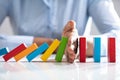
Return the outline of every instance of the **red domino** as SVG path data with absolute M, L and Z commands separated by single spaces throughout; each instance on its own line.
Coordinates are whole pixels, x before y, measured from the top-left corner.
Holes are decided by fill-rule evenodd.
M 3 57 L 5 61 L 7 61 L 11 58 L 15 56 L 19 53 L 27 48 L 25 44 L 22 44 L 20 45 L 5 55 Z
M 115 38 L 108 38 L 108 62 L 116 62 L 116 51 L 115 48 L 116 50 L 115 45 Z
M 82 62 L 86 62 L 86 38 L 84 37 L 80 37 L 79 40 L 79 56 L 80 54 L 79 61 Z

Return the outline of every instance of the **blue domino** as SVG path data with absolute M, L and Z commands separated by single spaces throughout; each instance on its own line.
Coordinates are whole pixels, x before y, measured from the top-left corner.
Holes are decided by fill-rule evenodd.
M 46 43 L 44 43 L 40 46 L 39 47 L 39 48 L 33 52 L 31 53 L 26 57 L 29 62 L 31 61 L 40 54 L 41 54 L 50 46 Z
M 94 62 L 100 62 L 100 58 L 101 50 L 101 44 L 100 46 L 101 42 L 101 38 L 97 37 L 95 37 L 94 40 L 94 52 L 93 56 L 94 58 Z
M 9 49 L 7 48 L 3 48 L 1 49 L 0 50 L 0 56 L 7 54 L 9 51 Z

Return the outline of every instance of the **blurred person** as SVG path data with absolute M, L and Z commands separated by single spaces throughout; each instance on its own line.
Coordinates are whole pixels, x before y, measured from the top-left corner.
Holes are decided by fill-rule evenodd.
M 80 36 L 84 36 L 85 28 L 87 30 L 86 25 L 89 19 L 91 16 L 101 34 L 101 35 L 98 36 L 112 36 L 119 37 L 120 25 L 120 20 L 115 10 L 113 5 L 112 0 L 0 0 L 0 24 L 2 24 L 2 23 L 5 18 L 5 17 L 9 17 L 12 28 L 15 34 L 16 35 L 11 36 L 2 34 L 0 34 L 0 48 L 7 47 L 11 49 L 15 48 L 17 46 L 21 43 L 25 43 L 29 46 L 33 43 L 37 43 L 38 46 L 45 42 L 46 42 L 50 45 L 55 38 L 59 39 L 60 41 L 61 36 L 64 36 L 69 38 L 68 43 L 66 48 L 65 53 L 67 57 L 67 61 L 72 63 L 73 62 L 74 62 L 77 51 L 77 38 Z M 93 42 L 88 40 L 87 43 L 87 55 L 85 56 L 93 56 Z M 102 43 L 103 48 L 102 49 L 102 55 L 106 55 L 105 54 L 106 49 L 104 47 L 105 43 Z

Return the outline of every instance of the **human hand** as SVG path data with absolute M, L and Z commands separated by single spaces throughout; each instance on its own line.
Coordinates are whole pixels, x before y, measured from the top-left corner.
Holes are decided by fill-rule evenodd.
M 62 37 L 63 36 L 68 38 L 68 42 L 67 46 L 65 50 L 65 54 L 68 62 L 73 63 L 76 57 L 79 58 L 79 55 L 77 55 L 78 41 L 79 36 L 78 38 L 78 32 L 76 28 L 76 23 L 73 21 L 69 21 L 66 25 L 62 33 Z M 91 40 L 87 40 L 86 56 L 87 57 L 92 57 L 93 55 L 93 41 Z
M 75 22 L 71 20 L 71 21 L 68 22 L 63 30 L 62 35 L 63 36 L 68 38 L 68 43 L 65 50 L 65 54 L 67 58 L 67 61 L 71 63 L 73 63 L 75 59 L 77 51 L 78 43 L 78 33 L 76 27 L 76 23 Z

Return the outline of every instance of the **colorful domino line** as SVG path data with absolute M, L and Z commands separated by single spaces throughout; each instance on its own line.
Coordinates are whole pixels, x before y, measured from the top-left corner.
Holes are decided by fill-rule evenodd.
M 68 42 L 68 38 L 64 37 L 62 37 L 61 41 L 60 41 L 56 39 L 53 42 L 50 46 L 46 43 L 44 43 L 38 47 L 36 43 L 34 43 L 31 45 L 27 47 L 24 43 L 21 44 L 12 50 L 10 52 L 8 48 L 4 48 L 0 49 L 0 56 L 3 56 L 3 58 L 6 62 L 12 58 L 13 58 L 17 61 L 16 62 L 20 60 L 24 57 L 26 56 L 26 59 L 30 62 L 36 57 L 40 55 L 41 53 L 42 55 L 41 54 L 40 58 L 42 61 L 47 61 L 48 59 L 57 48 L 57 51 L 55 59 L 57 62 L 61 62 L 64 54 L 64 52 Z M 116 45 L 115 41 L 116 42 L 114 37 L 110 37 L 109 39 L 108 37 L 108 62 L 116 62 L 116 50 L 114 49 L 116 49 L 115 45 L 116 47 L 115 43 Z M 94 62 L 100 62 L 101 52 L 101 38 L 99 37 L 94 37 L 94 44 L 93 48 L 94 46 L 93 52 L 94 52 L 93 54 Z M 86 62 L 86 46 L 87 48 L 86 44 L 87 46 L 86 41 L 86 37 L 80 37 L 79 40 L 79 48 L 78 46 L 79 50 L 79 61 L 82 62 Z

